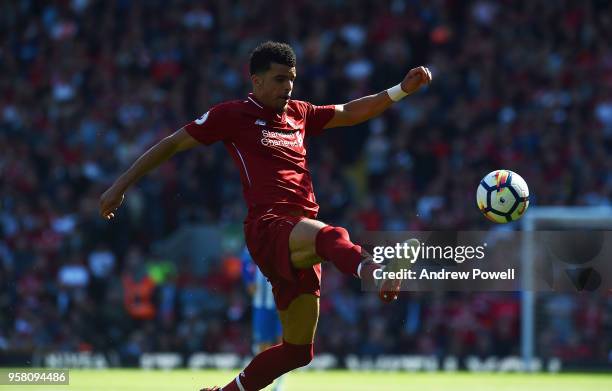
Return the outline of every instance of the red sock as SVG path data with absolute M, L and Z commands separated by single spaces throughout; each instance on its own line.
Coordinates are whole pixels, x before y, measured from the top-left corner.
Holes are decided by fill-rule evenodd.
M 306 365 L 311 362 L 314 355 L 312 344 L 304 345 L 295 345 L 283 341 L 283 343 L 271 347 L 257 355 L 253 359 L 240 375 L 221 390 L 224 391 L 257 391 L 263 389 L 283 374 L 292 370 Z
M 348 232 L 342 227 L 325 226 L 318 231 L 316 238 L 315 249 L 317 254 L 325 260 L 331 262 L 342 272 L 346 274 L 350 274 L 358 277 L 357 269 L 363 259 L 361 247 L 351 242 Z

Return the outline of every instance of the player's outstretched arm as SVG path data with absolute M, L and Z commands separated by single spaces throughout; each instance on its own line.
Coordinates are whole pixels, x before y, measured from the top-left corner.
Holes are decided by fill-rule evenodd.
M 136 182 L 143 176 L 170 158 L 176 153 L 199 145 L 199 142 L 193 138 L 182 128 L 161 140 L 138 158 L 129 169 L 124 172 L 114 183 L 111 187 L 102 194 L 100 198 L 100 213 L 103 218 L 110 219 L 114 218 L 114 212 L 121 204 L 124 198 L 124 194 L 130 186 Z
M 400 84 L 388 90 L 383 91 L 377 94 L 363 97 L 342 105 L 336 105 L 335 115 L 327 124 L 324 128 L 330 128 L 355 125 L 375 117 L 379 115 L 394 103 L 405 96 L 412 94 L 423 86 L 430 83 L 432 79 L 431 73 L 428 68 L 422 66 L 411 69 Z

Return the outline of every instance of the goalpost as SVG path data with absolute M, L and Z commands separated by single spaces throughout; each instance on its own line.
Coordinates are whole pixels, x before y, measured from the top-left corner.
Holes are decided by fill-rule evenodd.
M 521 223 L 522 237 L 521 260 L 521 268 L 523 272 L 523 277 L 521 281 L 521 353 L 525 370 L 530 371 L 534 370 L 533 364 L 535 356 L 535 345 L 536 341 L 535 328 L 535 317 L 536 293 L 534 284 L 535 258 L 535 232 L 545 224 L 547 230 L 573 229 L 612 229 L 612 207 L 607 206 L 581 207 L 545 206 L 543 207 L 531 207 L 523 217 Z

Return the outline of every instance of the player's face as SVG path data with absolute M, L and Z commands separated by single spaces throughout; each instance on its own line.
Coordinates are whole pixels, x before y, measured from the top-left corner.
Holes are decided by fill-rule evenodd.
M 274 109 L 279 113 L 285 111 L 292 92 L 294 81 L 296 77 L 296 68 L 285 65 L 275 63 L 271 63 L 270 68 L 268 71 L 259 75 L 253 75 L 254 92 L 259 100 L 265 105 Z

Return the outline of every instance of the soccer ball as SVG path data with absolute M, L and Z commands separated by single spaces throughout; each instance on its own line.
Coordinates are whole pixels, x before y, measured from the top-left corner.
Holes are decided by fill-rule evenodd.
M 529 192 L 528 187 L 524 179 L 514 172 L 507 170 L 495 170 L 484 177 L 478 186 L 476 195 L 478 207 L 485 217 L 491 221 L 497 223 L 505 223 L 517 220 L 524 214 L 529 204 Z

